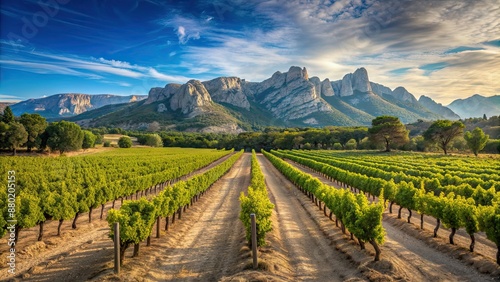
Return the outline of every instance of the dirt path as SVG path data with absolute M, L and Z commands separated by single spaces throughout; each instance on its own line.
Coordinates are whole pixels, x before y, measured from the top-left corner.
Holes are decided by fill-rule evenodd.
M 401 275 L 401 277 L 408 277 L 415 281 L 491 281 L 492 277 L 480 273 L 474 268 L 469 266 L 463 262 L 456 259 L 425 244 L 424 242 L 410 236 L 403 231 L 387 222 L 386 215 L 384 215 L 383 226 L 387 233 L 385 244 L 381 247 L 382 253 L 382 259 L 390 261 Z M 288 163 L 305 172 L 319 179 L 324 183 L 335 187 L 340 188 L 338 184 L 331 181 L 310 169 L 298 165 L 288 160 Z M 366 248 L 372 248 L 368 244 Z
M 250 154 L 244 154 L 235 164 L 229 173 L 219 180 L 211 189 L 212 194 L 206 197 L 210 197 L 209 202 L 204 204 L 202 210 L 196 212 L 199 219 L 190 221 L 190 225 L 178 234 L 182 239 L 175 242 L 172 246 L 162 249 L 158 254 L 158 258 L 155 265 L 149 271 L 152 280 L 170 281 L 181 278 L 188 281 L 216 281 L 223 276 L 230 275 L 235 270 L 241 246 L 242 238 L 244 239 L 243 226 L 239 218 L 239 194 L 246 189 L 250 183 Z
M 48 221 L 45 225 L 44 239 L 40 242 L 36 241 L 39 230 L 38 226 L 28 229 L 21 229 L 19 243 L 17 247 L 16 276 L 35 281 L 74 281 L 85 280 L 96 275 L 110 268 L 106 264 L 112 261 L 112 241 L 108 238 L 109 228 L 105 219 L 108 211 L 111 207 L 112 201 L 105 205 L 103 220 L 99 220 L 100 212 L 100 207 L 93 211 L 93 222 L 88 224 L 88 213 L 81 214 L 78 220 L 78 228 L 75 230 L 71 228 L 71 220 L 65 221 L 61 230 L 62 236 L 56 236 L 58 221 Z M 227 159 L 229 155 L 217 160 L 206 167 L 195 171 L 180 178 L 185 180 L 197 174 L 203 173 Z M 12 277 L 7 271 L 2 260 L 4 256 L 2 254 L 0 270 L 0 280 Z M 3 253 L 7 245 L 5 237 L 0 240 L 0 249 Z M 122 202 L 117 200 L 114 208 L 119 208 Z
M 316 224 L 311 218 L 308 212 L 296 198 L 304 195 L 296 193 L 299 192 L 293 188 L 291 183 L 273 167 L 271 163 L 262 155 L 257 156 L 266 179 L 266 183 L 275 205 L 278 218 L 278 224 L 281 237 L 288 252 L 290 263 L 295 270 L 295 274 L 294 281 L 340 281 L 361 279 L 362 275 L 357 270 L 357 268 L 344 259 L 343 254 L 333 248 L 329 239 L 325 237 Z

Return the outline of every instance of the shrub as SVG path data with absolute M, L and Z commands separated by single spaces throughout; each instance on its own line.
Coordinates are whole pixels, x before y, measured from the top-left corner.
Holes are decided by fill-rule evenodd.
M 118 141 L 118 146 L 121 148 L 130 148 L 132 146 L 132 142 L 130 138 L 131 137 L 126 136 L 122 136 Z

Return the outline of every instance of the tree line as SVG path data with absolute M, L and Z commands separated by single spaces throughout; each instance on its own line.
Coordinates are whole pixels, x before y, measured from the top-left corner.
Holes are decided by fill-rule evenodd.
M 302 149 L 369 150 L 378 149 L 388 151 L 395 149 L 407 151 L 436 151 L 441 150 L 446 154 L 451 151 L 471 151 L 476 155 L 482 150 L 487 153 L 500 153 L 500 139 L 492 139 L 479 127 L 465 132 L 465 123 L 468 127 L 485 123 L 494 124 L 499 122 L 499 118 L 495 116 L 487 120 L 479 119 L 460 121 L 439 120 L 431 123 L 422 121 L 404 126 L 397 117 L 381 116 L 374 119 L 371 127 L 345 127 L 329 126 L 322 128 L 289 128 L 269 127 L 259 132 L 243 132 L 238 134 L 181 132 L 168 131 L 152 132 L 136 131 L 102 127 L 83 130 L 75 123 L 64 121 L 48 123 L 44 118 L 37 114 L 24 114 L 16 119 L 8 106 L 0 117 L 0 149 L 11 149 L 14 155 L 19 148 L 26 147 L 28 152 L 35 148 L 42 152 L 47 149 L 62 153 L 74 150 L 91 148 L 103 142 L 103 134 L 121 134 L 137 138 L 139 144 L 156 147 L 180 147 L 230 149 L 243 150 Z M 132 142 L 127 136 L 118 141 L 120 147 L 127 148 L 132 146 Z M 488 131 L 496 136 L 492 126 Z M 103 146 L 110 146 L 110 142 L 105 142 Z
M 48 148 L 52 151 L 59 151 L 60 155 L 65 152 L 94 147 L 100 137 L 88 130 L 83 130 L 76 123 L 65 121 L 47 123 L 46 119 L 38 114 L 23 114 L 17 118 L 13 114 L 8 106 L 0 117 L 0 149 L 8 149 L 12 151 L 15 156 L 18 149 L 25 146 L 30 153 L 35 147 L 42 152 Z

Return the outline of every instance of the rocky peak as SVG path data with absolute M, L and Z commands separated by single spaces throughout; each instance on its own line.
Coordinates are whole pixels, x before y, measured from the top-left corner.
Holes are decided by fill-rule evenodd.
M 316 96 L 321 97 L 321 82 L 319 78 L 317 77 L 311 77 L 310 79 L 309 77 L 309 82 L 311 82 L 314 86 Z
M 167 99 L 168 99 L 178 91 L 181 86 L 180 84 L 170 83 L 171 84 L 167 84 L 164 88 L 159 87 L 155 87 L 150 90 L 146 101 L 145 104 L 149 104 L 157 101 L 161 101 Z
M 360 92 L 370 92 L 372 91 L 368 76 L 367 70 L 363 67 L 358 69 L 353 73 L 352 80 L 352 85 L 353 91 L 356 90 Z
M 189 80 L 186 84 L 182 85 L 176 93 L 172 97 L 170 101 L 170 108 L 175 111 L 176 110 L 180 110 L 184 114 L 188 115 L 188 117 L 193 117 L 198 115 L 205 111 L 205 107 L 209 106 L 211 104 L 212 100 L 210 95 L 204 86 L 200 81 L 196 80 Z
M 352 74 L 349 73 L 344 76 L 341 83 L 340 92 L 340 96 L 342 97 L 349 96 L 353 95 L 352 80 Z
M 324 96 L 328 97 L 330 96 L 334 96 L 334 91 L 332 87 L 332 85 L 329 79 L 327 77 L 321 84 L 321 95 Z
M 391 95 L 397 99 L 403 101 L 407 102 L 416 103 L 417 102 L 416 98 L 403 87 L 400 86 L 393 90 Z
M 353 73 L 346 74 L 343 78 L 341 82 L 339 91 L 341 97 L 350 96 L 354 94 L 354 91 L 362 92 L 363 93 L 372 92 L 372 90 L 367 71 L 364 67 L 358 69 Z
M 245 81 L 237 77 L 221 77 L 208 81 L 202 83 L 210 94 L 212 99 L 217 102 L 227 103 L 241 108 L 250 109 L 250 104 L 244 92 Z
M 287 73 L 286 80 L 287 84 L 288 83 L 294 80 L 301 78 L 305 80 L 309 80 L 308 72 L 307 71 L 305 67 L 302 70 L 301 68 L 296 66 L 292 66 Z

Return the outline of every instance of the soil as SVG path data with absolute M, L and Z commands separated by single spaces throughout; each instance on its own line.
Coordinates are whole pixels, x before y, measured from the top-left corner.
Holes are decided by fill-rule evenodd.
M 486 281 L 499 280 L 496 270 L 488 271 L 492 268 L 481 272 L 487 272 L 494 273 L 489 275 L 482 273 L 469 262 L 455 258 L 453 252 L 444 248 L 439 248 L 439 244 L 429 244 L 427 240 L 423 240 L 405 228 L 401 227 L 402 224 L 408 224 L 400 220 L 393 220 L 397 215 L 397 208 L 394 204 L 392 216 L 386 209 L 383 218 L 383 226 L 387 233 L 385 239 L 385 244 L 381 246 L 382 254 L 382 260 L 389 263 L 393 272 L 391 277 L 411 281 Z M 289 160 L 288 163 L 305 172 L 310 174 L 319 179 L 324 183 L 337 188 L 341 188 L 339 184 L 329 180 L 320 174 L 308 168 L 299 165 Z M 420 217 L 418 214 L 418 219 L 413 219 L 414 223 L 420 222 Z M 368 250 L 373 251 L 370 245 L 366 245 Z M 432 221 L 429 216 L 427 220 Z M 446 233 L 443 230 L 439 232 Z M 406 218 L 403 213 L 402 217 Z
M 294 270 L 292 281 L 354 281 L 363 280 L 363 276 L 356 266 L 349 262 L 346 258 L 344 254 L 337 250 L 331 245 L 331 241 L 323 234 L 316 224 L 311 218 L 309 213 L 298 199 L 299 195 L 297 190 L 293 186 L 264 156 L 259 154 L 258 159 L 265 177 L 266 183 L 277 214 L 277 224 L 281 239 L 287 251 L 290 264 Z

